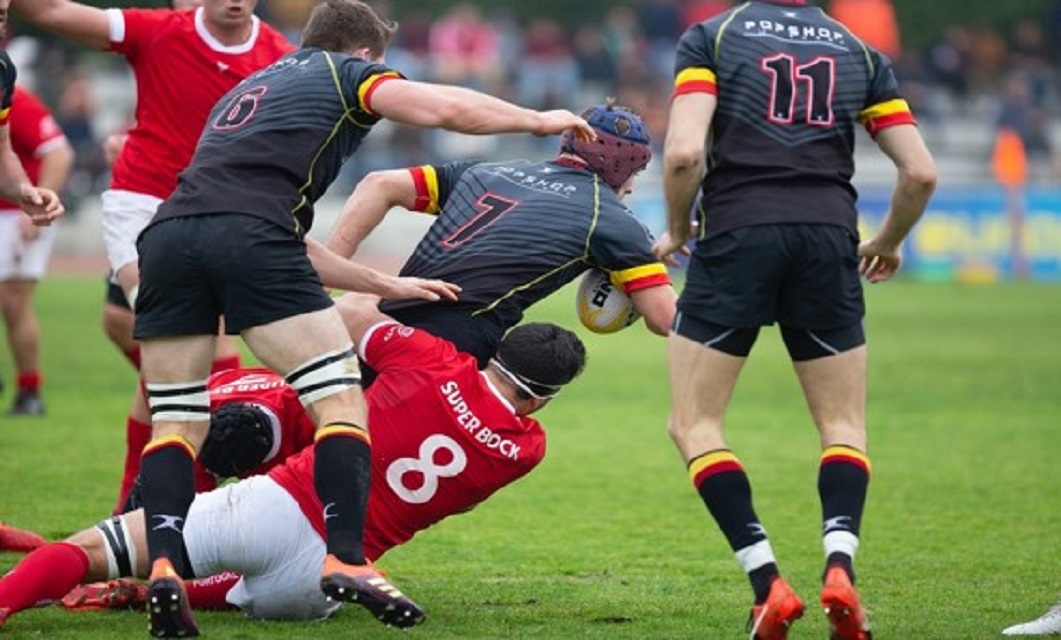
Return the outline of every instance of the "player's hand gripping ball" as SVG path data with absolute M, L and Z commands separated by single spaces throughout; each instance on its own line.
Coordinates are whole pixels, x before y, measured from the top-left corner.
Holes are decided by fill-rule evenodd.
M 583 275 L 578 287 L 576 299 L 576 306 L 579 319 L 586 328 L 595 333 L 605 334 L 617 332 L 636 322 L 641 316 L 634 306 L 632 300 L 622 290 L 620 286 L 612 282 L 609 272 L 598 268 L 592 268 Z

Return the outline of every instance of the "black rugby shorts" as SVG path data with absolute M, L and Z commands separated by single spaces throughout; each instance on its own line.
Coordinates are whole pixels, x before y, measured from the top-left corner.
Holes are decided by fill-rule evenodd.
M 333 304 L 308 258 L 303 240 L 276 224 L 257 217 L 239 214 L 217 214 L 168 219 L 148 227 L 141 235 L 137 244 L 140 260 L 141 285 L 138 294 L 134 335 L 137 339 L 168 336 L 207 335 L 218 332 L 219 316 L 224 316 L 226 333 L 231 334 L 286 318 L 327 308 Z
M 685 286 L 679 298 L 678 309 L 688 315 L 729 327 L 757 327 L 776 323 L 797 329 L 824 330 L 847 327 L 861 322 L 865 312 L 862 284 L 858 274 L 857 237 L 845 227 L 823 224 L 771 224 L 743 227 L 713 236 L 697 244 L 690 259 Z

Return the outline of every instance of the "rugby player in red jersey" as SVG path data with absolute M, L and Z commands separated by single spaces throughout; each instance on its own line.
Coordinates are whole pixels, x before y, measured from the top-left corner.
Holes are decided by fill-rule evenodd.
M 9 345 L 16 369 L 16 394 L 8 414 L 40 416 L 45 412 L 40 392 L 42 383 L 39 352 L 40 344 L 40 330 L 32 302 L 38 283 L 45 273 L 58 230 L 56 225 L 37 227 L 23 214 L 19 203 L 0 199 L 0 302 Z M 20 85 L 15 85 L 10 123 L 10 139 L 12 147 L 31 182 L 58 191 L 65 184 L 74 160 L 73 150 L 48 108 L 31 92 Z
M 402 325 L 375 310 L 375 301 L 363 297 L 361 312 L 346 319 L 361 356 L 380 373 L 366 395 L 373 432 L 372 478 L 364 537 L 365 554 L 371 561 L 449 515 L 465 512 L 533 469 L 545 455 L 545 431 L 531 416 L 583 370 L 586 351 L 576 335 L 552 324 L 518 325 L 505 336 L 494 359 L 480 371 L 474 359 L 425 331 Z M 187 581 L 188 598 L 193 607 L 214 608 L 235 605 L 257 618 L 316 619 L 330 615 L 340 604 L 325 597 L 319 588 L 320 566 L 324 559 L 325 513 L 313 487 L 313 447 L 309 447 L 268 472 L 195 497 L 184 531 L 187 554 L 197 576 L 219 576 Z M 59 599 L 78 583 L 112 579 L 111 603 L 129 605 L 128 582 L 116 582 L 118 576 L 149 573 L 142 510 L 108 520 L 33 553 L 0 581 L 0 625 L 12 615 L 43 600 Z M 296 413 L 301 407 L 293 393 L 284 397 Z M 362 603 L 374 613 L 387 603 Z M 107 604 L 107 593 L 98 602 Z
M 92 48 L 111 51 L 124 57 L 134 73 L 137 95 L 135 121 L 113 165 L 110 188 L 102 194 L 102 217 L 105 243 L 113 277 L 125 296 L 110 296 L 111 303 L 126 302 L 133 308 L 140 282 L 135 239 L 154 214 L 157 207 L 176 187 L 178 174 L 188 165 L 207 118 L 217 100 L 246 76 L 271 63 L 294 48 L 283 35 L 253 15 L 258 0 L 205 0 L 193 9 L 105 9 L 67 0 L 15 0 L 13 7 L 27 21 Z M 150 412 L 138 384 L 126 425 L 127 452 L 118 505 L 123 503 L 139 470 L 141 449 L 151 438 Z M 220 337 L 214 371 L 239 367 L 239 353 L 231 339 Z M 108 332 L 123 333 L 131 342 L 131 328 L 107 326 Z M 122 349 L 138 364 L 138 354 L 127 348 Z M 116 321 L 109 309 L 104 324 Z M 195 3 L 181 2 L 183 8 Z

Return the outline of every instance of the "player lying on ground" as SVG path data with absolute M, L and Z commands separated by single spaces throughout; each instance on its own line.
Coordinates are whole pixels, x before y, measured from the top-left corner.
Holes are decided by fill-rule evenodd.
M 365 299 L 360 324 L 349 323 L 360 354 L 380 375 L 366 395 L 373 428 L 373 461 L 364 542 L 367 556 L 374 561 L 389 549 L 449 515 L 464 512 L 533 469 L 545 455 L 545 435 L 539 423 L 528 415 L 545 406 L 585 366 L 585 348 L 574 334 L 552 324 L 523 324 L 507 333 L 493 361 L 481 371 L 473 358 L 457 352 L 452 344 L 417 329 L 401 325 L 375 310 L 375 300 Z M 313 619 L 327 616 L 340 605 L 327 599 L 318 586 L 324 555 L 324 511 L 313 488 L 313 448 L 307 448 L 270 472 L 195 497 L 184 530 L 188 560 L 199 577 L 235 571 L 243 576 L 229 578 L 231 588 L 188 581 L 191 606 L 236 605 L 255 618 Z M 142 510 L 114 518 L 33 552 L 0 581 L 0 622 L 42 600 L 63 598 L 76 584 L 149 573 Z M 379 617 L 389 602 L 360 602 Z

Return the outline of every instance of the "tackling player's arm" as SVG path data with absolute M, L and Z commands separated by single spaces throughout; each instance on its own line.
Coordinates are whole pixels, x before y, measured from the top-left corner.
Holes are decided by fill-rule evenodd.
M 95 7 L 67 0 L 14 0 L 11 7 L 24 18 L 35 25 L 95 49 L 105 50 L 110 47 L 110 21 L 105 10 Z
M 393 121 L 424 127 L 439 128 L 470 134 L 531 133 L 539 136 L 556 135 L 572 128 L 579 138 L 591 140 L 596 136 L 585 120 L 567 110 L 535 111 L 477 91 L 460 87 L 403 80 L 383 82 L 371 93 L 371 111 Z
M 398 277 L 383 273 L 347 259 L 337 254 L 318 241 L 308 237 L 304 239 L 307 246 L 307 255 L 325 287 L 349 291 L 365 292 L 385 298 L 403 299 L 408 298 L 416 298 L 437 301 L 443 297 L 455 301 L 460 290 L 458 286 L 439 280 L 408 277 Z
M 371 172 L 361 180 L 346 201 L 338 219 L 327 241 L 327 248 L 344 258 L 353 256 L 360 244 L 383 219 L 391 208 L 399 206 L 413 211 L 417 198 L 417 189 L 409 169 Z

